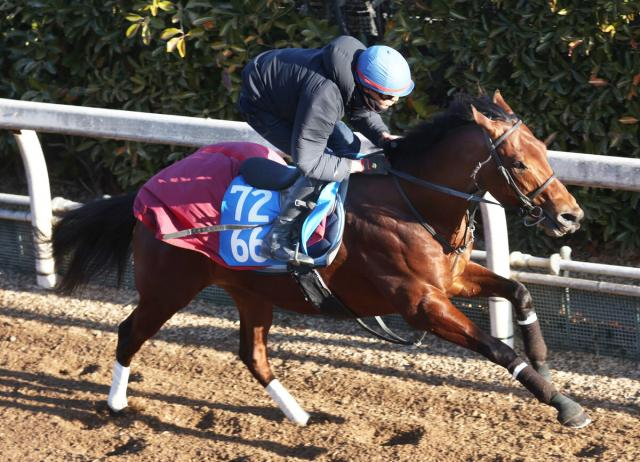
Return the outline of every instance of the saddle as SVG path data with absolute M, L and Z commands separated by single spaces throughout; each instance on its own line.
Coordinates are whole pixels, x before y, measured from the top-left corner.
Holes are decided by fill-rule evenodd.
M 315 268 L 329 265 L 333 260 L 339 248 L 344 228 L 344 203 L 349 179 L 339 182 L 332 182 L 325 186 L 311 212 L 304 222 L 300 232 L 300 247 L 308 255 L 314 258 L 314 266 L 300 265 L 287 265 L 281 262 L 268 260 L 255 254 L 261 243 L 258 239 L 266 234 L 269 225 L 257 227 L 252 230 L 237 231 L 223 231 L 220 242 L 220 253 L 228 264 L 238 259 L 236 253 L 231 260 L 226 260 L 227 256 L 223 249 L 240 246 L 247 252 L 242 254 L 240 265 L 246 265 L 248 260 L 258 258 L 258 262 L 265 266 L 258 271 L 269 272 L 289 272 L 298 284 L 305 299 L 311 303 L 320 314 L 342 318 L 353 318 L 360 326 L 373 335 L 388 342 L 405 345 L 419 346 L 427 332 L 413 340 L 407 340 L 393 332 L 379 315 L 374 317 L 380 330 L 372 328 L 337 297 L 330 290 L 319 273 Z M 240 169 L 240 176 L 235 178 L 225 194 L 222 206 L 222 224 L 235 224 L 236 219 L 243 220 L 245 211 L 249 210 L 248 220 L 273 220 L 279 213 L 279 199 L 301 174 L 298 169 L 263 158 L 256 157 L 245 160 Z M 319 239 L 313 240 L 313 236 L 324 223 L 323 236 Z M 257 238 L 252 241 L 254 233 Z
M 220 232 L 219 254 L 226 264 L 231 267 L 252 268 L 259 271 L 284 273 L 288 271 L 287 263 L 262 257 L 259 253 L 260 246 L 272 223 L 280 212 L 281 198 L 300 175 L 300 171 L 294 167 L 283 165 L 265 158 L 255 157 L 244 161 L 240 168 L 239 175 L 232 180 L 223 197 L 221 208 L 220 226 L 230 228 Z M 340 246 L 344 228 L 344 206 L 348 185 L 348 179 L 341 182 L 330 182 L 322 190 L 316 202 L 308 205 L 311 211 L 305 219 L 299 231 L 299 249 L 314 259 L 313 267 L 327 267 L 334 259 Z M 240 226 L 245 229 L 236 229 Z

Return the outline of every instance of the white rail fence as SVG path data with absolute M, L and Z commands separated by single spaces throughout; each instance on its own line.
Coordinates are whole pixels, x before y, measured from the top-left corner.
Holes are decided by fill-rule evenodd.
M 240 140 L 269 144 L 245 123 L 240 122 L 73 106 L 21 101 L 0 98 L 0 128 L 13 131 L 24 163 L 29 189 L 29 197 L 0 193 L 0 203 L 30 206 L 30 213 L 0 208 L 0 218 L 32 222 L 36 261 L 37 283 L 49 289 L 55 285 L 54 263 L 46 241 L 51 235 L 53 212 L 75 206 L 73 202 L 60 198 L 51 199 L 48 174 L 45 159 L 36 132 L 54 133 L 79 136 L 198 147 L 204 145 L 223 141 Z M 509 253 L 506 219 L 503 209 L 497 206 L 481 204 L 486 251 L 474 251 L 473 258 L 487 260 L 487 266 L 500 275 L 517 278 L 522 281 L 626 295 L 640 296 L 639 286 L 572 279 L 560 276 L 560 269 L 640 279 L 638 269 L 571 261 L 561 255 L 546 259 L 523 255 L 519 252 Z M 559 179 L 566 184 L 634 191 L 640 191 L 640 159 L 634 159 L 565 152 L 549 151 L 550 162 Z M 513 339 L 513 326 L 510 303 L 503 299 L 491 298 L 489 305 L 492 335 L 510 344 Z M 550 275 L 511 271 L 511 267 L 549 267 L 554 274 Z

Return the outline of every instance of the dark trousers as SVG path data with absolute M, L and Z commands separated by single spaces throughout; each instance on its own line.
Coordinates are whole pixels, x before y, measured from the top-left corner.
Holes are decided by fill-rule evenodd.
M 268 112 L 253 108 L 250 112 L 246 112 L 242 111 L 246 121 L 250 126 L 264 138 L 280 150 L 289 155 L 291 154 L 292 136 L 292 127 L 291 123 Z M 327 145 L 328 150 L 333 154 L 338 156 L 346 154 L 356 153 L 360 151 L 361 144 L 359 139 L 347 125 L 340 120 L 336 125 L 328 140 Z
M 294 249 L 297 233 L 293 232 L 295 223 L 299 224 L 308 212 L 295 204 L 297 200 L 314 201 L 327 182 L 302 176 L 292 186 L 285 197 L 280 214 L 274 224 L 269 233 L 264 239 L 261 249 L 261 254 L 266 257 L 284 261 L 291 261 L 296 253 Z M 247 100 L 243 100 L 241 95 L 240 109 L 248 124 L 264 138 L 277 148 L 290 156 L 292 143 L 292 127 L 290 123 L 268 112 L 251 107 Z M 360 152 L 361 142 L 344 122 L 339 121 L 327 141 L 327 151 L 334 155 L 341 155 Z M 314 260 L 304 255 L 298 255 L 298 260 L 310 265 Z

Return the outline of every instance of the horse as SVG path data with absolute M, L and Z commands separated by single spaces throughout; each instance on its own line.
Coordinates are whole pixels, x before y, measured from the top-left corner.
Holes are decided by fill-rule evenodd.
M 497 90 L 493 97 L 461 95 L 431 121 L 420 124 L 385 148 L 391 168 L 390 175 L 351 175 L 345 208 L 346 218 L 342 244 L 332 264 L 318 270 L 328 287 L 357 317 L 382 316 L 397 313 L 412 327 L 435 335 L 480 354 L 504 368 L 542 403 L 556 408 L 558 421 L 564 426 L 582 428 L 591 422 L 583 407 L 557 390 L 550 380 L 547 351 L 529 290 L 520 282 L 505 278 L 470 260 L 473 243 L 473 223 L 467 209 L 487 191 L 504 206 L 521 209 L 526 225 L 539 227 L 553 237 L 577 231 L 584 214 L 574 198 L 554 174 L 548 162 L 545 144 L 519 119 Z M 60 262 L 69 253 L 67 270 L 58 286 L 66 294 L 87 283 L 90 277 L 117 266 L 120 276 L 133 246 L 135 285 L 140 296 L 136 307 L 118 327 L 118 337 L 108 406 L 116 413 L 127 407 L 126 390 L 132 357 L 174 314 L 187 305 L 204 288 L 213 284 L 224 289 L 234 301 L 240 318 L 239 358 L 291 421 L 304 426 L 310 417 L 275 376 L 268 361 L 267 342 L 274 306 L 306 315 L 319 314 L 290 275 L 228 269 L 197 252 L 166 244 L 132 216 L 133 194 L 94 201 L 67 213 L 55 226 L 52 239 L 55 261 Z M 449 300 L 453 297 L 503 297 L 512 303 L 523 338 L 527 361 L 506 344 L 482 331 Z

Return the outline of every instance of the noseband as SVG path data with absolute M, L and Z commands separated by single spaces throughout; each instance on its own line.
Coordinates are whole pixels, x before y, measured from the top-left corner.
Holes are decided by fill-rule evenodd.
M 519 118 L 515 124 L 496 140 L 492 140 L 488 134 L 483 128 L 483 133 L 487 142 L 490 154 L 488 158 L 479 164 L 472 174 L 473 181 L 478 185 L 476 177 L 483 166 L 492 158 L 495 162 L 498 170 L 516 196 L 520 203 L 520 211 L 525 226 L 531 227 L 536 225 L 545 219 L 545 212 L 541 207 L 533 204 L 534 199 L 544 191 L 556 177 L 554 173 L 540 186 L 528 194 L 524 194 L 518 186 L 513 177 L 509 169 L 505 167 L 501 157 L 497 150 L 502 143 L 513 133 L 520 128 L 522 122 Z
M 523 218 L 524 225 L 530 227 L 537 225 L 546 218 L 546 212 L 539 206 L 534 205 L 533 201 L 547 188 L 556 177 L 554 173 L 540 186 L 528 194 L 524 194 L 518 186 L 509 170 L 505 167 L 501 157 L 497 150 L 502 143 L 521 126 L 522 122 L 519 118 L 504 134 L 494 141 L 483 128 L 482 130 L 488 145 L 490 154 L 487 159 L 477 165 L 471 176 L 480 194 L 470 194 L 459 191 L 418 178 L 404 172 L 392 168 L 388 171 L 392 175 L 394 183 L 402 198 L 418 221 L 443 247 L 446 253 L 463 253 L 471 242 L 467 242 L 467 231 L 461 245 L 454 247 L 442 236 L 437 233 L 433 227 L 429 225 L 415 208 L 402 188 L 398 180 L 400 178 L 415 184 L 449 195 L 461 198 L 476 204 L 483 203 L 505 207 L 500 203 L 482 198 L 486 190 L 477 183 L 477 176 L 480 170 L 491 160 L 495 160 L 497 168 L 515 194 L 520 204 L 519 210 Z M 474 205 L 472 213 L 467 212 L 467 228 L 473 232 L 474 215 L 477 209 Z M 382 150 L 370 154 L 379 154 Z

